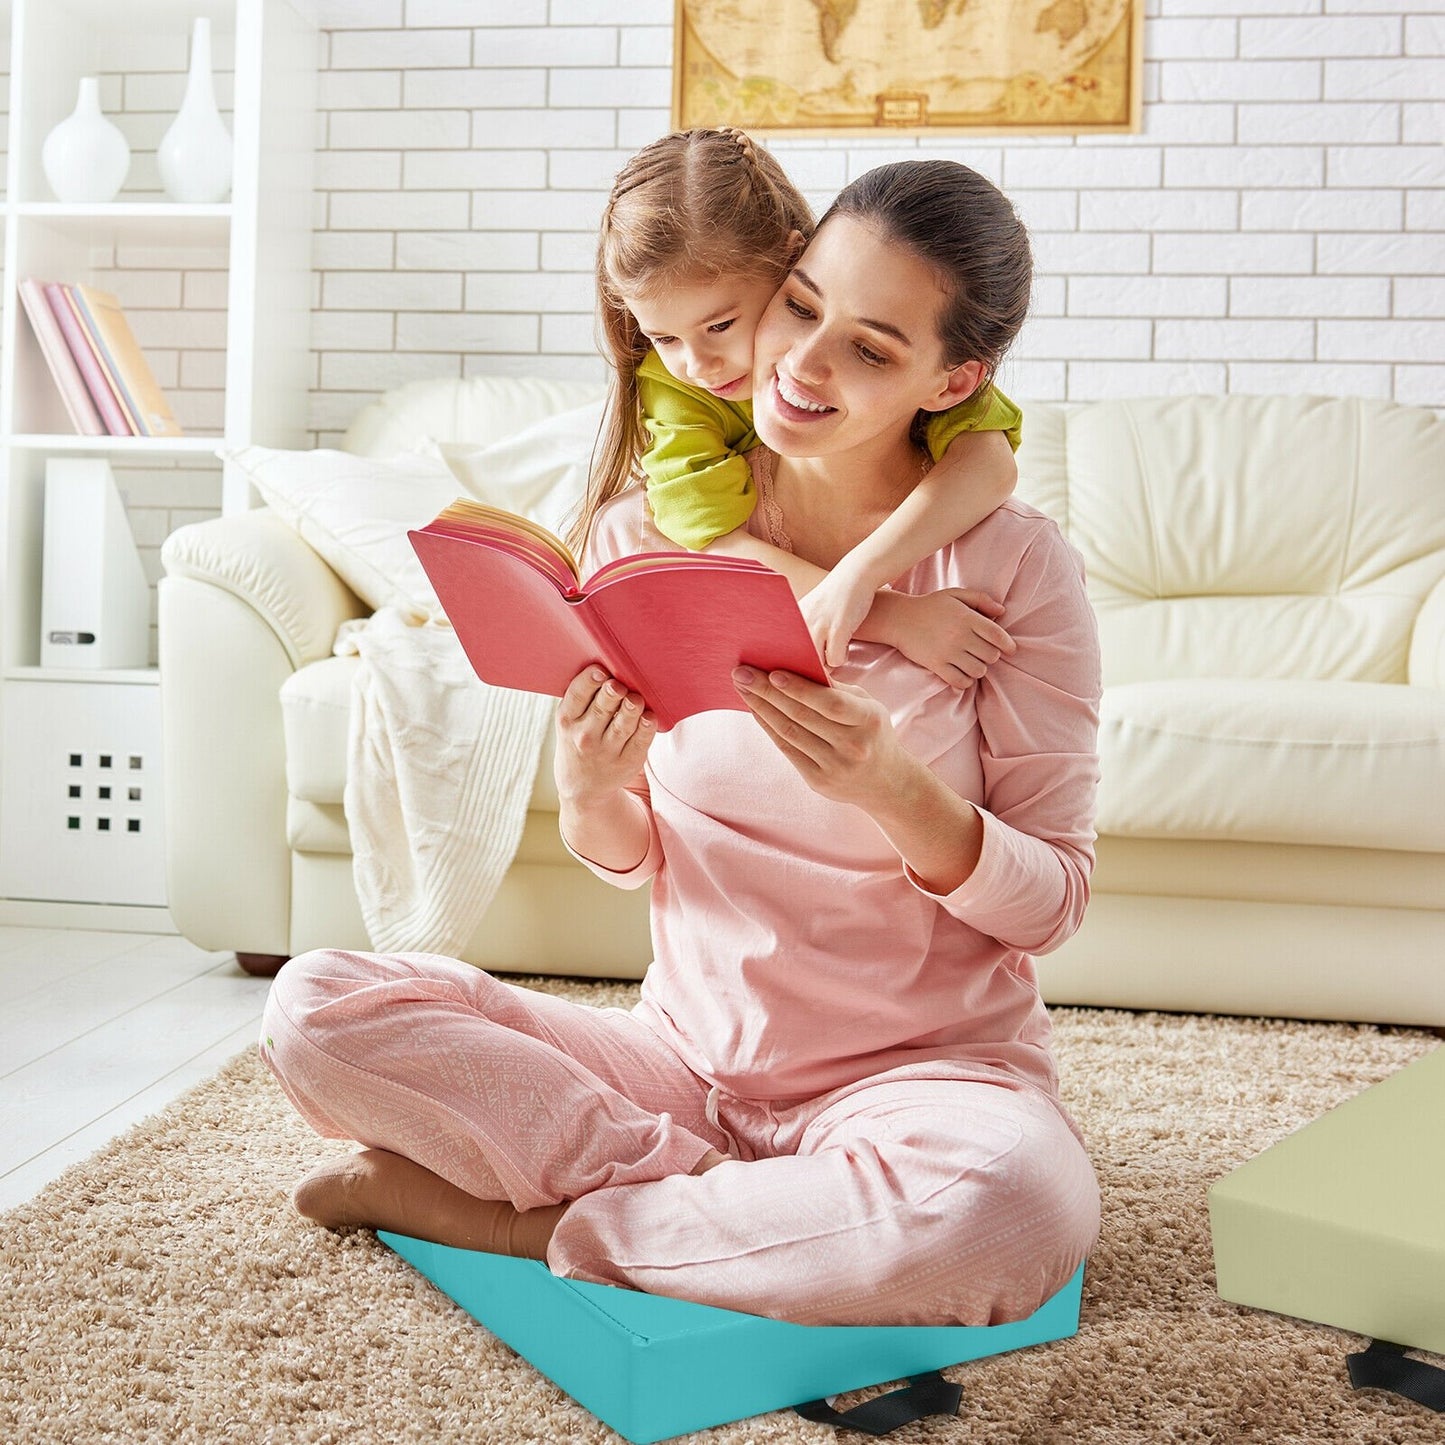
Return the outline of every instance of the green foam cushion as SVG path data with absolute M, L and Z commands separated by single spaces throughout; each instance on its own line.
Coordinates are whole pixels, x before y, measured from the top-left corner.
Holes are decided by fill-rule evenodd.
M 1439 1048 L 1291 1135 L 1214 1184 L 1208 1199 L 1218 1292 L 1226 1300 L 1326 1324 L 1419 1349 L 1445 1353 L 1445 1048 Z
M 1083 1268 L 1034 1314 L 1022 1321 L 986 1327 L 802 1326 L 672 1298 L 556 1277 L 541 1263 L 443 1246 L 383 1231 L 378 1236 L 461 1307 L 603 1422 L 637 1445 L 943 1367 L 1073 1335 L 1078 1327 Z

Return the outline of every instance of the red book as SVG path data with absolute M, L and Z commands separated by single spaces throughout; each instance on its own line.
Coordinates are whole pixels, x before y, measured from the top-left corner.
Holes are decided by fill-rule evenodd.
M 560 539 L 527 519 L 462 498 L 409 537 L 476 674 L 491 685 L 559 696 L 582 670 L 595 661 L 643 697 L 663 732 L 690 715 L 716 709 L 745 710 L 730 676 L 737 665 L 792 671 L 826 684 L 828 679 L 786 578 L 754 560 L 691 552 L 644 553 L 607 562 L 583 582 L 577 563 Z
M 44 287 L 45 296 L 107 431 L 112 436 L 130 436 L 135 434 L 107 378 L 82 322 L 74 308 L 65 286 L 57 283 L 46 283 Z

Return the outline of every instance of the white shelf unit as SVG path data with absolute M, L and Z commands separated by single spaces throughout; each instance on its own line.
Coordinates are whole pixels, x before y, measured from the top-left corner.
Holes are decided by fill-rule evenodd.
M 159 679 L 155 668 L 98 670 L 41 668 L 39 634 L 45 464 L 51 456 L 98 456 L 111 462 L 120 485 L 169 498 L 159 505 L 189 513 L 242 510 L 253 503 L 244 479 L 225 475 L 217 450 L 254 444 L 305 446 L 310 383 L 310 265 L 317 31 L 307 0 L 2 0 L 0 18 L 10 44 L 8 153 L 0 212 L 5 266 L 0 291 L 0 869 L 0 921 L 167 928 L 161 838 Z M 96 285 L 118 295 L 187 435 L 180 438 L 85 437 L 75 434 L 18 297 L 17 284 L 29 277 Z M 232 194 L 223 204 L 179 204 L 164 197 L 154 152 L 184 93 L 193 21 L 210 18 L 216 93 L 233 140 Z M 47 133 L 74 109 L 80 78 L 99 76 L 102 110 L 127 135 L 133 161 L 122 193 L 106 205 L 57 203 L 44 177 L 40 152 Z M 100 758 L 141 759 L 143 792 L 131 778 L 118 799 Z

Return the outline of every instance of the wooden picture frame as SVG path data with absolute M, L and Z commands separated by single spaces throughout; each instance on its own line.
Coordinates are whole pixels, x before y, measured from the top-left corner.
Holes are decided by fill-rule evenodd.
M 675 0 L 672 124 L 675 129 L 728 125 L 771 136 L 1092 133 L 1140 131 L 1144 0 L 1024 0 L 1034 13 L 1033 26 L 1017 24 L 1017 0 Z

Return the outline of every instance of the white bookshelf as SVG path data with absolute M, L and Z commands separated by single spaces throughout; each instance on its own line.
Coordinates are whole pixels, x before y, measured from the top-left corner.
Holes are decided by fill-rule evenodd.
M 190 514 L 241 510 L 253 503 L 243 478 L 226 476 L 217 450 L 253 444 L 304 446 L 310 385 L 310 258 L 317 35 L 309 0 L 0 0 L 0 26 L 9 39 L 8 151 L 0 213 L 4 263 L 0 294 L 0 921 L 169 929 L 164 893 L 158 672 L 153 667 L 100 670 L 40 667 L 41 566 L 45 465 L 51 456 L 103 457 L 111 463 L 120 486 L 164 490 L 171 508 Z M 77 436 L 18 299 L 17 283 L 28 277 L 96 285 L 117 294 L 185 430 L 180 439 Z M 216 95 L 234 142 L 230 199 L 214 205 L 178 204 L 165 198 L 154 152 L 184 93 L 192 25 L 198 15 L 210 18 Z M 100 206 L 55 201 L 40 164 L 43 139 L 74 107 L 81 77 L 99 76 L 102 110 L 125 133 L 133 154 L 127 180 L 116 200 Z M 108 777 L 123 757 L 128 777 Z

